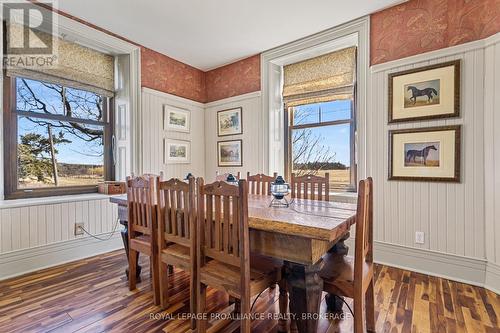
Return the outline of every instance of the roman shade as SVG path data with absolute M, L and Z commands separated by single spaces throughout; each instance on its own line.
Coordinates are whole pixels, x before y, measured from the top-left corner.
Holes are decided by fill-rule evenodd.
M 13 67 L 9 66 L 6 72 L 7 76 L 19 76 L 27 78 L 76 88 L 94 92 L 109 97 L 114 96 L 114 57 L 57 37 L 54 43 L 54 53 L 57 57 L 55 65 L 51 67 L 29 67 L 25 66 Z M 16 24 L 8 24 L 9 33 L 10 38 L 22 38 L 23 30 L 23 26 Z M 42 41 L 46 38 L 50 38 L 50 35 L 42 33 Z M 7 38 L 7 43 L 9 43 L 9 38 Z
M 284 76 L 283 97 L 285 102 L 288 107 L 300 105 L 351 98 L 354 92 L 354 85 L 356 78 L 356 47 L 350 47 L 344 49 L 306 60 L 284 66 Z

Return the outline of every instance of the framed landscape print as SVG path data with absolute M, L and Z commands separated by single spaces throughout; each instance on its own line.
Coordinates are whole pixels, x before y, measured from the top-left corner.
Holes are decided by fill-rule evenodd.
M 230 109 L 217 112 L 217 130 L 218 136 L 238 135 L 243 133 L 242 128 L 242 107 Z
M 164 154 L 164 158 L 165 164 L 179 164 L 190 163 L 190 152 L 191 144 L 189 141 L 168 139 L 164 139 L 164 147 L 165 151 Z
M 242 140 L 233 140 L 229 141 L 218 141 L 217 145 L 218 163 L 218 167 L 235 166 L 242 166 Z
M 460 182 L 460 169 L 461 125 L 454 126 L 432 127 L 426 128 L 397 130 L 393 130 L 389 132 L 389 180 L 398 180 L 454 182 Z
M 181 132 L 190 133 L 190 111 L 182 109 L 167 105 L 164 105 L 164 130 L 171 130 Z
M 454 117 L 458 117 L 460 108 L 460 60 L 413 69 L 397 73 L 389 74 L 389 123 L 408 121 Z

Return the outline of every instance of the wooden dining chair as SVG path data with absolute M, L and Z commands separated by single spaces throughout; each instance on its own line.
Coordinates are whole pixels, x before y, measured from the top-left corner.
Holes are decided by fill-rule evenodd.
M 277 173 L 274 173 L 273 176 L 268 176 L 264 174 L 251 175 L 248 171 L 247 175 L 247 179 L 249 190 L 249 194 L 262 195 L 271 195 L 271 183 L 274 182 L 277 176 Z
M 314 175 L 309 175 L 297 176 L 292 172 L 291 179 L 291 194 L 292 198 L 307 199 L 325 201 L 329 201 L 329 173 L 325 173 L 325 177 Z
M 178 179 L 173 178 L 167 181 L 163 181 L 157 180 L 157 203 L 158 225 L 158 242 L 160 266 L 159 268 L 160 290 L 161 308 L 166 309 L 169 305 L 169 288 L 168 277 L 169 273 L 167 267 L 175 266 L 190 273 L 190 288 L 191 292 L 190 303 L 190 312 L 195 314 L 196 295 L 195 291 L 196 265 L 196 228 L 195 224 L 196 216 L 195 191 L 195 181 L 194 177 L 190 177 L 187 183 Z M 195 328 L 195 322 L 193 318 L 191 329 Z
M 250 253 L 248 215 L 248 188 L 247 181 L 239 180 L 239 186 L 230 185 L 222 181 L 218 181 L 204 186 L 203 178 L 197 178 L 198 208 L 198 262 L 197 295 L 198 299 L 197 312 L 199 316 L 197 324 L 198 332 L 203 333 L 207 331 L 207 318 L 203 315 L 206 310 L 206 292 L 207 286 L 224 291 L 236 300 L 235 309 L 241 313 L 241 320 L 233 322 L 225 330 L 231 330 L 239 328 L 241 333 L 251 333 L 251 297 L 255 296 L 280 280 L 281 274 L 281 264 L 269 258 L 261 256 L 251 258 Z
M 136 275 L 138 256 L 138 252 L 150 257 L 151 267 L 151 276 L 154 301 L 156 305 L 160 304 L 159 275 L 158 267 L 156 212 L 153 201 L 156 178 L 146 177 L 129 178 L 127 180 L 128 223 L 129 265 L 129 289 L 132 290 L 136 289 Z
M 219 174 L 219 172 L 216 172 L 216 181 L 226 181 L 228 176 L 231 174 L 233 174 L 233 175 L 237 180 L 241 179 L 241 174 L 240 172 L 234 173 L 225 173 Z
M 356 221 L 355 248 L 354 258 L 333 253 L 329 253 L 323 257 L 324 265 L 320 273 L 321 278 L 323 279 L 324 291 L 335 295 L 353 298 L 354 306 L 354 333 L 375 332 L 374 295 L 373 238 L 373 182 L 371 177 L 359 182 Z

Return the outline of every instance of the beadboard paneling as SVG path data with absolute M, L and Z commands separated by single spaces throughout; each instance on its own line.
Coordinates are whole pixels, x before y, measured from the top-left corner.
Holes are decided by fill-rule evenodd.
M 84 235 L 74 236 L 74 223 L 83 223 L 86 230 L 93 234 L 105 234 L 111 232 L 117 220 L 117 207 L 109 202 L 109 197 L 105 196 L 101 199 L 74 201 L 52 204 L 40 204 L 9 208 L 0 208 L 0 254 L 41 247 L 48 245 L 88 237 Z
M 405 64 L 398 63 L 396 67 L 387 66 L 381 70 L 374 70 L 371 76 L 370 91 L 371 109 L 367 126 L 367 163 L 369 172 L 374 178 L 375 185 L 374 202 L 374 214 L 375 240 L 382 242 L 475 258 L 485 258 L 485 212 L 484 208 L 485 194 L 485 148 L 484 135 L 485 131 L 484 84 L 485 71 L 490 71 L 485 66 L 485 50 L 480 48 L 455 52 L 452 56 L 435 57 L 429 60 Z M 462 59 L 461 95 L 461 117 L 456 119 L 421 121 L 391 125 L 387 124 L 388 99 L 387 94 L 389 73 L 448 61 Z M 461 184 L 418 182 L 388 181 L 388 130 L 396 129 L 424 127 L 462 124 Z M 414 242 L 416 230 L 425 232 L 425 243 L 421 245 Z
M 142 95 L 142 105 L 140 116 L 142 127 L 142 133 L 141 148 L 142 156 L 141 161 L 143 173 L 152 173 L 157 174 L 162 170 L 166 179 L 174 177 L 183 179 L 189 171 L 196 176 L 205 176 L 205 155 L 204 132 L 205 134 L 204 121 L 205 117 L 204 113 L 203 104 L 150 89 L 143 88 Z M 163 125 L 163 105 L 170 105 L 183 109 L 190 110 L 191 114 L 191 126 L 190 133 L 186 133 L 164 130 Z M 164 139 L 168 138 L 179 140 L 186 140 L 191 142 L 191 163 L 187 164 L 164 164 Z
M 500 43 L 495 43 L 486 47 L 485 52 L 485 91 L 484 106 L 485 110 L 484 117 L 484 138 L 485 160 L 484 172 L 486 177 L 485 186 L 485 202 L 486 254 L 489 261 L 495 263 L 500 268 L 500 159 L 500 53 Z
M 234 173 L 240 171 L 242 175 L 246 177 L 247 172 L 254 174 L 264 171 L 263 160 L 264 160 L 263 151 L 263 141 L 264 129 L 262 125 L 262 109 L 260 92 L 256 93 L 251 93 L 214 102 L 207 104 L 205 110 L 205 123 L 206 177 L 209 182 L 214 181 L 216 172 L 225 173 L 231 172 Z M 243 167 L 218 167 L 217 154 L 217 141 L 235 140 L 242 139 L 243 145 Z M 242 121 L 243 135 L 237 135 L 217 137 L 217 112 L 221 110 L 231 109 L 236 107 L 242 107 Z

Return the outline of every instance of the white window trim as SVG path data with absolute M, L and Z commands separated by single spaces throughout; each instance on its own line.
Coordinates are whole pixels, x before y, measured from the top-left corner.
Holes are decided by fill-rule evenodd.
M 367 16 L 327 30 L 322 32 L 270 50 L 261 54 L 261 74 L 262 104 L 264 136 L 262 150 L 264 154 L 263 170 L 267 173 L 276 171 L 280 174 L 284 174 L 284 113 L 281 93 L 282 89 L 282 66 L 328 53 L 351 46 L 358 46 L 356 79 L 357 85 L 356 100 L 357 104 L 356 125 L 357 130 L 355 152 L 355 159 L 357 163 L 357 175 L 358 179 L 366 177 L 366 146 L 365 142 L 368 86 L 369 76 L 369 33 L 370 25 L 369 16 Z
M 127 127 L 129 140 L 127 148 L 129 157 L 126 161 L 126 165 L 117 166 L 127 174 L 138 171 L 138 159 L 134 156 L 140 156 L 140 151 L 139 140 L 133 140 L 141 136 L 140 125 L 137 117 L 141 102 L 141 74 L 140 47 L 131 43 L 64 16 L 54 13 L 57 17 L 54 21 L 55 29 L 58 33 L 60 37 L 77 43 L 90 48 L 116 56 L 119 55 L 129 55 L 129 60 L 130 94 L 129 101 L 128 124 L 132 125 Z M 4 161 L 3 124 L 3 76 L 0 76 L 0 154 L 0 200 L 4 200 Z M 0 42 L 3 46 L 3 25 L 0 25 Z M 0 58 L 3 58 L 3 48 L 0 48 Z M 47 9 L 40 8 L 42 11 Z

